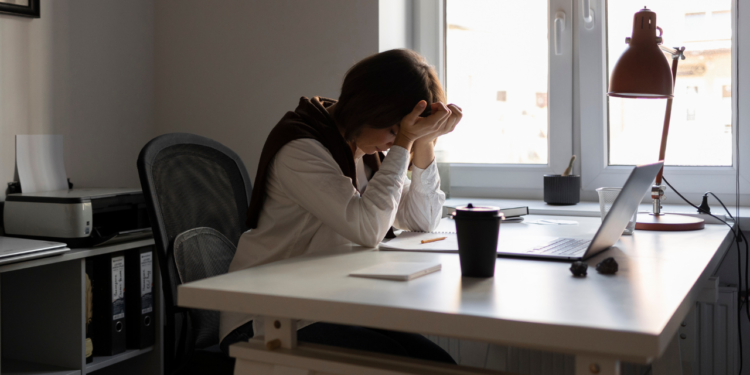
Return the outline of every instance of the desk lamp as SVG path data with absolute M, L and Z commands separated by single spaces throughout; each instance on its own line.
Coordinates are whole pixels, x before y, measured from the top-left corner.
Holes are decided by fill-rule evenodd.
M 671 113 L 674 85 L 679 60 L 684 58 L 684 47 L 670 48 L 662 45 L 662 29 L 656 24 L 656 13 L 644 7 L 634 15 L 632 38 L 625 38 L 628 46 L 615 65 L 610 78 L 609 96 L 615 97 L 641 99 L 667 99 L 667 103 L 658 160 L 664 161 Z M 704 229 L 704 220 L 687 216 L 661 213 L 661 201 L 664 196 L 665 186 L 662 185 L 663 166 L 657 176 L 651 191 L 653 202 L 653 214 L 638 214 L 635 228 L 642 230 L 689 230 Z M 671 70 L 665 56 L 665 52 L 672 56 Z M 659 35 L 655 35 L 658 29 Z

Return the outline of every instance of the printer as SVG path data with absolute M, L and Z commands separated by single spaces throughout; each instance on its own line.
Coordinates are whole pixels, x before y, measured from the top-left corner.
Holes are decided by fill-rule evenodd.
M 28 193 L 10 194 L 6 196 L 3 213 L 4 228 L 6 236 L 65 242 L 70 248 L 79 247 L 90 247 L 124 241 L 151 237 L 152 233 L 142 189 L 124 188 L 79 188 L 75 189 Z

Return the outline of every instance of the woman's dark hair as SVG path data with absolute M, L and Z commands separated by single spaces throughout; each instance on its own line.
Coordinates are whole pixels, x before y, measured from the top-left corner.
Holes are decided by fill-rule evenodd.
M 364 126 L 379 129 L 387 128 L 399 123 L 404 116 L 411 112 L 416 104 L 421 100 L 426 100 L 428 104 L 446 101 L 444 92 L 435 71 L 422 56 L 413 51 L 404 49 L 395 49 L 372 55 L 359 62 L 349 69 L 344 79 L 339 100 L 334 109 L 333 117 L 339 127 L 344 128 L 346 140 L 353 140 Z M 429 104 L 422 116 L 428 115 L 430 110 Z

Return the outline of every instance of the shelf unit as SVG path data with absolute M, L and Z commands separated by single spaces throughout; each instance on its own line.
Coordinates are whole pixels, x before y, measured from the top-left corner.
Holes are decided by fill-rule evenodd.
M 156 330 L 154 346 L 140 350 L 130 350 L 114 356 L 95 357 L 92 363 L 85 363 L 85 259 L 93 256 L 154 246 L 153 238 L 95 248 L 73 249 L 61 255 L 15 263 L 0 266 L 0 375 L 83 375 L 91 373 L 102 375 L 133 374 L 163 375 L 163 304 L 160 274 L 156 254 L 153 258 L 155 324 Z
M 34 375 L 38 374 L 53 375 L 81 375 L 81 370 L 70 370 L 55 366 L 38 363 L 7 359 L 3 359 L 1 363 L 3 374 L 16 375 Z
M 92 362 L 86 364 L 86 373 L 90 373 L 109 366 L 123 361 L 128 359 L 133 358 L 153 350 L 153 347 L 143 349 L 139 350 L 135 349 L 129 349 L 122 353 L 116 355 L 103 357 L 104 356 L 94 357 Z

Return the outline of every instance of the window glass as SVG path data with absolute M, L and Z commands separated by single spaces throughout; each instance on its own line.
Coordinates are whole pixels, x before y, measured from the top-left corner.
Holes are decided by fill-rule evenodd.
M 732 32 L 731 23 L 731 11 L 726 10 L 724 11 L 717 11 L 711 13 L 711 29 L 712 35 L 710 36 L 714 39 L 731 39 Z
M 448 101 L 463 108 L 464 119 L 452 134 L 440 138 L 437 146 L 438 158 L 456 163 L 546 164 L 548 160 L 548 55 L 547 0 L 512 1 L 508 0 L 447 0 L 446 13 L 447 22 L 446 39 L 446 81 Z
M 729 1 L 652 0 L 648 5 L 657 15 L 657 25 L 663 29 L 664 45 L 671 47 L 684 46 L 686 59 L 679 61 L 665 161 L 666 165 L 701 166 L 732 166 L 732 113 L 731 84 L 732 48 L 731 5 Z M 654 162 L 658 157 L 667 100 L 626 99 L 609 97 L 609 165 L 629 165 Z M 608 61 L 610 74 L 620 56 L 626 47 L 625 38 L 632 35 L 633 14 L 643 8 L 643 2 L 632 0 L 608 1 Z

